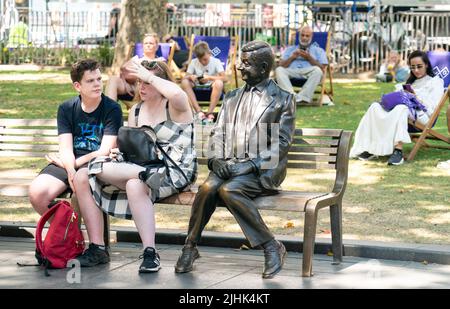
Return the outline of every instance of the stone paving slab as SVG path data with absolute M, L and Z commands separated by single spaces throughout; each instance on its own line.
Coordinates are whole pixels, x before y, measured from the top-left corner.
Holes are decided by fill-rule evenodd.
M 315 255 L 313 266 L 314 276 L 310 278 L 300 277 L 301 261 L 301 254 L 289 252 L 284 268 L 275 278 L 269 280 L 260 278 L 264 259 L 262 250 L 239 250 L 228 248 L 199 246 L 201 257 L 196 261 L 194 271 L 186 274 L 175 274 L 173 268 L 182 246 L 162 244 L 157 245 L 161 257 L 162 269 L 156 274 L 138 274 L 138 268 L 141 262 L 138 257 L 142 252 L 141 245 L 132 243 L 122 243 L 114 244 L 111 249 L 111 264 L 90 268 L 81 268 L 81 283 L 70 283 L 66 280 L 72 269 L 50 270 L 51 277 L 47 278 L 39 267 L 17 267 L 16 262 L 34 263 L 34 243 L 33 239 L 0 237 L 0 288 L 36 288 L 40 289 L 57 288 L 76 288 L 179 289 L 276 289 L 351 288 L 450 288 L 450 265 L 427 264 L 401 261 L 368 259 L 355 257 L 346 257 L 342 265 L 331 265 L 332 258 L 325 255 Z

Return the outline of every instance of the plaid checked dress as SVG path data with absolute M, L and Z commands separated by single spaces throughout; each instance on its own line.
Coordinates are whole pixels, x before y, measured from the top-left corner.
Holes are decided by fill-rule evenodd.
M 154 190 L 150 190 L 150 198 L 153 203 L 179 192 L 178 188 L 188 185 L 184 190 L 188 190 L 190 184 L 195 182 L 197 175 L 197 161 L 194 143 L 194 123 L 189 123 L 185 124 L 172 121 L 168 109 L 168 105 L 166 105 L 166 111 L 167 119 L 154 127 L 158 140 L 165 151 L 184 173 L 190 182 L 186 184 L 186 180 L 181 174 L 178 169 L 169 166 L 143 166 L 149 168 L 151 173 L 160 173 L 161 185 L 158 191 Z M 108 162 L 116 162 L 107 157 L 100 157 L 90 161 L 88 169 L 89 182 L 94 199 L 97 205 L 105 212 L 115 217 L 127 219 L 133 219 L 129 207 L 126 192 L 114 186 L 104 183 L 95 176 L 102 171 L 103 163 Z M 135 110 L 135 118 L 137 123 L 139 113 L 142 103 L 139 103 Z M 128 161 L 126 164 L 135 164 Z

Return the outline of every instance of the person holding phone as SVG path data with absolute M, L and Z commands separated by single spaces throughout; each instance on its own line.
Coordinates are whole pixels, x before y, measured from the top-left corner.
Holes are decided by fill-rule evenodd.
M 212 55 L 211 51 L 207 42 L 201 41 L 194 46 L 194 51 L 196 58 L 192 60 L 188 67 L 186 74 L 181 82 L 181 86 L 188 96 L 193 109 L 194 109 L 197 119 L 203 122 L 210 123 L 214 122 L 214 110 L 219 101 L 224 88 L 224 84 L 227 80 L 223 66 L 220 60 Z M 205 114 L 198 103 L 193 87 L 202 88 L 211 88 L 210 104 L 207 113 Z
M 403 85 L 402 86 L 403 90 L 409 92 L 413 94 L 415 94 L 414 90 L 411 85 L 412 84 L 405 84 Z
M 316 88 L 322 80 L 323 73 L 328 63 L 325 50 L 320 47 L 317 43 L 312 43 L 313 31 L 311 27 L 307 26 L 300 29 L 300 41 L 298 46 L 289 46 L 283 54 L 278 66 L 275 71 L 277 83 L 284 89 L 295 94 L 290 78 L 303 78 L 307 79 L 306 83 L 302 86 L 302 90 L 298 93 L 295 96 L 296 103 L 311 103 Z
M 388 160 L 388 165 L 400 165 L 404 162 L 402 149 L 404 143 L 411 143 L 411 139 L 408 131 L 408 118 L 413 119 L 422 124 L 426 124 L 429 120 L 439 102 L 444 90 L 444 81 L 438 76 L 434 76 L 431 65 L 426 52 L 417 50 L 411 53 L 408 58 L 408 62 L 411 72 L 408 79 L 404 85 L 399 84 L 395 86 L 397 91 L 403 90 L 414 94 L 421 103 L 426 107 L 426 111 L 418 111 L 416 120 L 407 106 L 402 104 L 397 105 L 390 111 L 384 110 L 380 103 L 374 102 L 362 118 L 356 131 L 354 144 L 350 152 L 350 157 L 356 157 L 362 160 L 369 160 L 378 156 L 390 156 Z

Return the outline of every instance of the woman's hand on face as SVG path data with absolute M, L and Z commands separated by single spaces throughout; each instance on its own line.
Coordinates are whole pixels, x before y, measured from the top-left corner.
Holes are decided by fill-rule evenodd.
M 145 82 L 149 82 L 150 79 L 153 75 L 145 68 L 139 63 L 135 61 L 133 61 L 133 65 L 134 64 L 129 70 L 130 74 L 131 75 Z

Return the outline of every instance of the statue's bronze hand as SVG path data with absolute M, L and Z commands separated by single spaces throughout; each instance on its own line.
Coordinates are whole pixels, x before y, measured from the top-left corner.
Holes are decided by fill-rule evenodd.
M 241 162 L 235 163 L 230 166 L 231 174 L 233 177 L 241 175 L 245 175 L 251 173 L 253 173 L 255 168 L 253 163 L 250 161 L 246 161 L 248 162 Z
M 219 177 L 223 179 L 229 179 L 231 175 L 230 167 L 224 159 L 212 159 L 211 162 L 210 167 L 211 165 L 211 170 Z

